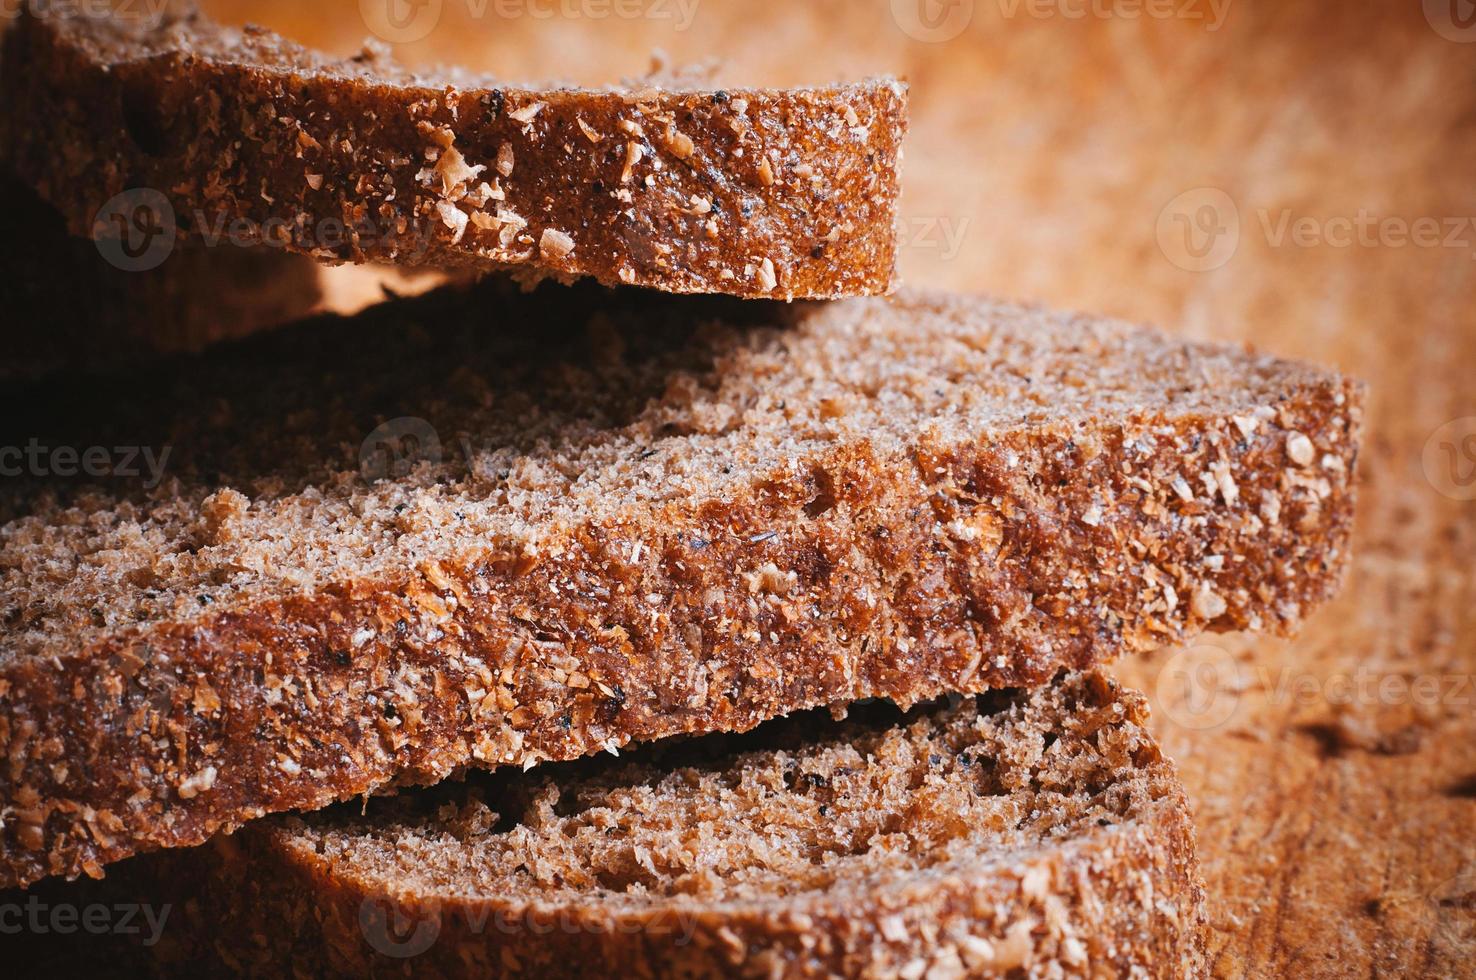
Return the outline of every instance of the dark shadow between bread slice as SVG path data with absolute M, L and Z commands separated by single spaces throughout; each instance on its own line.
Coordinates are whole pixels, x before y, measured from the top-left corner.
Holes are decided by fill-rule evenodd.
M 92 241 L 69 236 L 59 214 L 13 177 L 0 170 L 0 209 L 13 229 L 0 237 L 0 308 L 5 312 L 0 324 L 0 383 L 12 388 L 60 372 L 102 373 L 167 354 L 189 352 L 301 319 L 314 311 L 322 298 L 319 266 L 306 256 L 263 248 L 207 248 L 185 245 L 160 245 L 158 253 L 138 252 L 136 265 L 121 251 L 114 253 Z

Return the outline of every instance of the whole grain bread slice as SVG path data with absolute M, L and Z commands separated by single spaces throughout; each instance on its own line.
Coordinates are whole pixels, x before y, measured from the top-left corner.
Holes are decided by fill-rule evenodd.
M 99 371 L 163 354 L 201 350 L 208 345 L 292 322 L 311 314 L 322 298 L 319 266 L 307 257 L 267 248 L 167 247 L 154 255 L 136 254 L 143 264 L 134 264 L 124 252 L 104 254 L 93 241 L 69 236 L 60 215 L 15 178 L 0 171 L 0 211 L 17 231 L 0 236 L 0 308 L 5 311 L 0 323 L 0 382 L 10 383 L 60 370 Z
M 280 975 L 290 966 L 300 976 L 574 977 L 591 976 L 939 977 L 989 976 L 1194 978 L 1203 975 L 1204 897 L 1196 863 L 1193 826 L 1176 774 L 1146 731 L 1143 698 L 1091 673 L 1066 675 L 1046 688 L 950 699 L 901 714 L 889 704 L 858 707 L 841 723 L 822 711 L 768 723 L 747 735 L 673 740 L 621 756 L 493 774 L 309 815 L 262 821 L 200 850 L 151 855 L 109 877 L 115 900 L 173 909 L 144 965 L 157 975 Z M 103 960 L 136 968 L 140 959 L 108 953 Z
M 39 474 L 0 481 L 0 797 L 5 802 L 0 881 L 85 872 L 140 850 L 193 844 L 274 810 L 313 809 L 399 783 L 433 783 L 464 766 L 532 765 L 686 732 L 741 730 L 793 710 L 884 695 L 905 704 L 947 693 L 1042 684 L 1057 671 L 1183 640 L 1206 628 L 1290 631 L 1340 583 L 1352 516 L 1362 390 L 1335 373 L 1117 323 L 940 294 L 796 305 L 547 285 L 530 295 L 493 281 L 468 294 L 452 289 L 265 336 L 154 372 L 18 392 L 0 408 L 0 446 L 39 445 Z M 136 474 L 64 480 L 46 472 L 49 447 L 134 447 Z
M 453 71 L 422 75 L 403 70 L 379 47 L 347 60 L 333 60 L 260 29 L 228 30 L 211 23 L 189 3 L 171 3 L 157 20 L 123 13 L 109 19 L 70 5 L 28 3 L 0 56 L 0 156 L 68 218 L 75 234 L 97 236 L 96 215 L 116 194 L 147 189 L 167 197 L 170 222 L 193 240 L 271 241 L 328 262 L 364 261 L 594 277 L 604 283 L 755 297 L 820 298 L 887 293 L 895 286 L 897 172 L 906 122 L 906 89 L 893 79 L 801 89 L 723 89 L 657 78 L 602 90 L 515 86 Z

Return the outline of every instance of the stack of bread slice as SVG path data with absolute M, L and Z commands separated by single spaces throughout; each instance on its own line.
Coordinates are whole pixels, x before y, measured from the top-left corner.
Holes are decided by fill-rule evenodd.
M 59 375 L 6 390 L 0 446 L 136 447 L 163 461 L 148 477 L 32 469 L 0 481 L 0 885 L 68 896 L 56 878 L 180 910 L 157 944 L 34 949 L 163 973 L 513 975 L 1184 976 L 1202 971 L 1204 903 L 1183 789 L 1144 726 L 1144 700 L 1096 672 L 1106 662 L 1222 629 L 1289 633 L 1339 586 L 1351 528 L 1362 389 L 1336 373 L 1099 318 L 1061 315 L 970 297 L 895 290 L 895 211 L 906 89 L 892 80 L 808 90 L 711 89 L 668 78 L 606 91 L 508 88 L 452 72 L 422 79 L 375 53 L 336 63 L 259 30 L 226 31 L 185 10 L 154 27 L 28 8 L 4 41 L 0 161 L 84 235 L 110 196 L 156 187 L 196 245 L 221 220 L 323 261 L 387 261 L 510 273 L 80 380 Z M 325 246 L 316 235 L 326 221 L 395 231 Z

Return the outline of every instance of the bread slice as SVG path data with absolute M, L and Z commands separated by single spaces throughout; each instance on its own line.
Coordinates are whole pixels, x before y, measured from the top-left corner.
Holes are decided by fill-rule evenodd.
M 1145 702 L 1099 675 L 1086 673 L 1042 689 L 948 700 L 901 715 L 889 705 L 869 705 L 839 724 L 823 712 L 768 723 L 745 736 L 719 736 L 643 748 L 629 755 L 492 775 L 313 814 L 258 823 L 201 851 L 145 857 L 120 877 L 118 897 L 175 909 L 151 955 L 156 973 L 280 975 L 289 963 L 299 976 L 851 976 L 855 977 L 1066 976 L 1196 977 L 1203 975 L 1204 896 L 1195 859 L 1194 829 L 1176 774 L 1144 728 Z
M 463 766 L 533 765 L 681 733 L 738 730 L 801 708 L 882 696 L 907 704 L 947 692 L 1042 684 L 1057 671 L 1183 640 L 1207 628 L 1288 631 L 1339 585 L 1352 517 L 1362 389 L 1334 373 L 1116 323 L 940 294 L 794 305 L 549 285 L 528 296 L 494 281 L 467 295 L 452 289 L 256 339 L 173 369 L 16 393 L 0 410 L 0 445 L 143 447 L 136 476 L 70 482 L 46 475 L 0 481 L 0 797 L 7 801 L 0 881 L 88 871 L 139 850 L 192 844 L 268 812 L 317 808 L 401 782 L 434 783 Z
M 16 231 L 0 236 L 0 309 L 0 341 L 6 353 L 0 360 L 0 380 L 9 383 L 58 370 L 98 371 L 162 354 L 200 350 L 207 345 L 298 320 L 312 312 L 322 298 L 319 267 L 308 257 L 270 249 L 176 247 L 151 268 L 122 268 L 109 263 L 92 241 L 70 237 L 59 214 L 13 177 L 0 172 L 0 209 Z
M 75 234 L 94 235 L 94 217 L 111 197 L 133 187 L 167 194 L 180 229 L 195 239 L 271 240 L 324 260 L 521 270 L 686 292 L 820 298 L 889 293 L 895 278 L 898 169 L 906 121 L 906 89 L 893 79 L 803 89 L 721 89 L 659 79 L 602 90 L 521 87 L 455 72 L 421 75 L 401 69 L 381 48 L 338 62 L 255 27 L 236 32 L 215 26 L 188 3 L 171 3 L 160 21 L 128 14 L 112 18 L 28 0 L 0 59 L 5 100 L 0 112 L 0 155 L 68 217 Z

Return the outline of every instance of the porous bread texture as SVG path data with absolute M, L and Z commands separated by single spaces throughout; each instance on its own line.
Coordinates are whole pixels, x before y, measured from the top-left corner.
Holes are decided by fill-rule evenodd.
M 68 236 L 62 217 L 15 178 L 0 171 L 0 210 L 14 230 L 0 237 L 0 308 L 5 312 L 0 321 L 0 384 L 36 378 L 57 370 L 101 371 L 167 353 L 198 351 L 208 345 L 295 321 L 314 312 L 322 298 L 319 266 L 308 257 L 267 248 L 177 246 L 155 268 L 137 270 L 112 266 L 92 241 Z
M 254 341 L 169 372 L 21 393 L 4 425 L 61 444 L 171 446 L 167 478 L 153 489 L 119 478 L 75 485 L 49 478 L 0 485 L 0 687 L 0 796 L 7 801 L 1 881 L 83 872 L 140 850 L 192 844 L 268 812 L 316 808 L 400 782 L 435 782 L 463 766 L 530 765 L 685 732 L 743 730 L 790 710 L 884 695 L 905 704 L 949 692 L 1041 684 L 1059 670 L 1183 640 L 1207 628 L 1288 631 L 1337 587 L 1346 556 L 1361 411 L 1359 386 L 1333 373 L 1116 323 L 945 295 L 790 305 L 548 287 L 528 297 L 492 284 L 469 296 L 449 291 Z M 439 453 L 395 478 L 360 468 L 360 446 L 381 422 L 404 418 Z
M 0 67 L 6 98 L 0 110 L 0 156 L 68 218 L 75 233 L 92 237 L 99 208 L 125 189 L 150 188 L 167 196 L 183 236 L 263 239 L 328 262 L 365 261 L 595 278 L 606 284 L 755 297 L 822 298 L 888 293 L 895 285 L 898 170 L 906 124 L 906 88 L 894 79 L 798 89 L 716 88 L 659 80 L 604 90 L 516 86 L 452 71 L 420 76 L 398 67 L 381 48 L 338 62 L 260 29 L 228 30 L 209 22 L 192 4 L 171 4 L 160 21 L 29 3 L 6 39 Z
M 949 699 L 900 715 L 892 706 L 869 705 L 838 724 L 823 711 L 768 723 L 745 736 L 716 736 L 643 747 L 630 755 L 488 775 L 310 815 L 264 821 L 197 854 L 158 855 L 148 867 L 157 881 L 188 883 L 155 968 L 179 975 L 227 964 L 234 973 L 267 975 L 289 963 L 303 976 L 365 976 L 410 970 L 417 976 L 1196 977 L 1203 975 L 1204 896 L 1195 857 L 1193 824 L 1176 774 L 1145 728 L 1146 702 L 1098 674 L 1066 674 L 1048 688 Z M 161 899 L 155 883 L 137 897 Z

